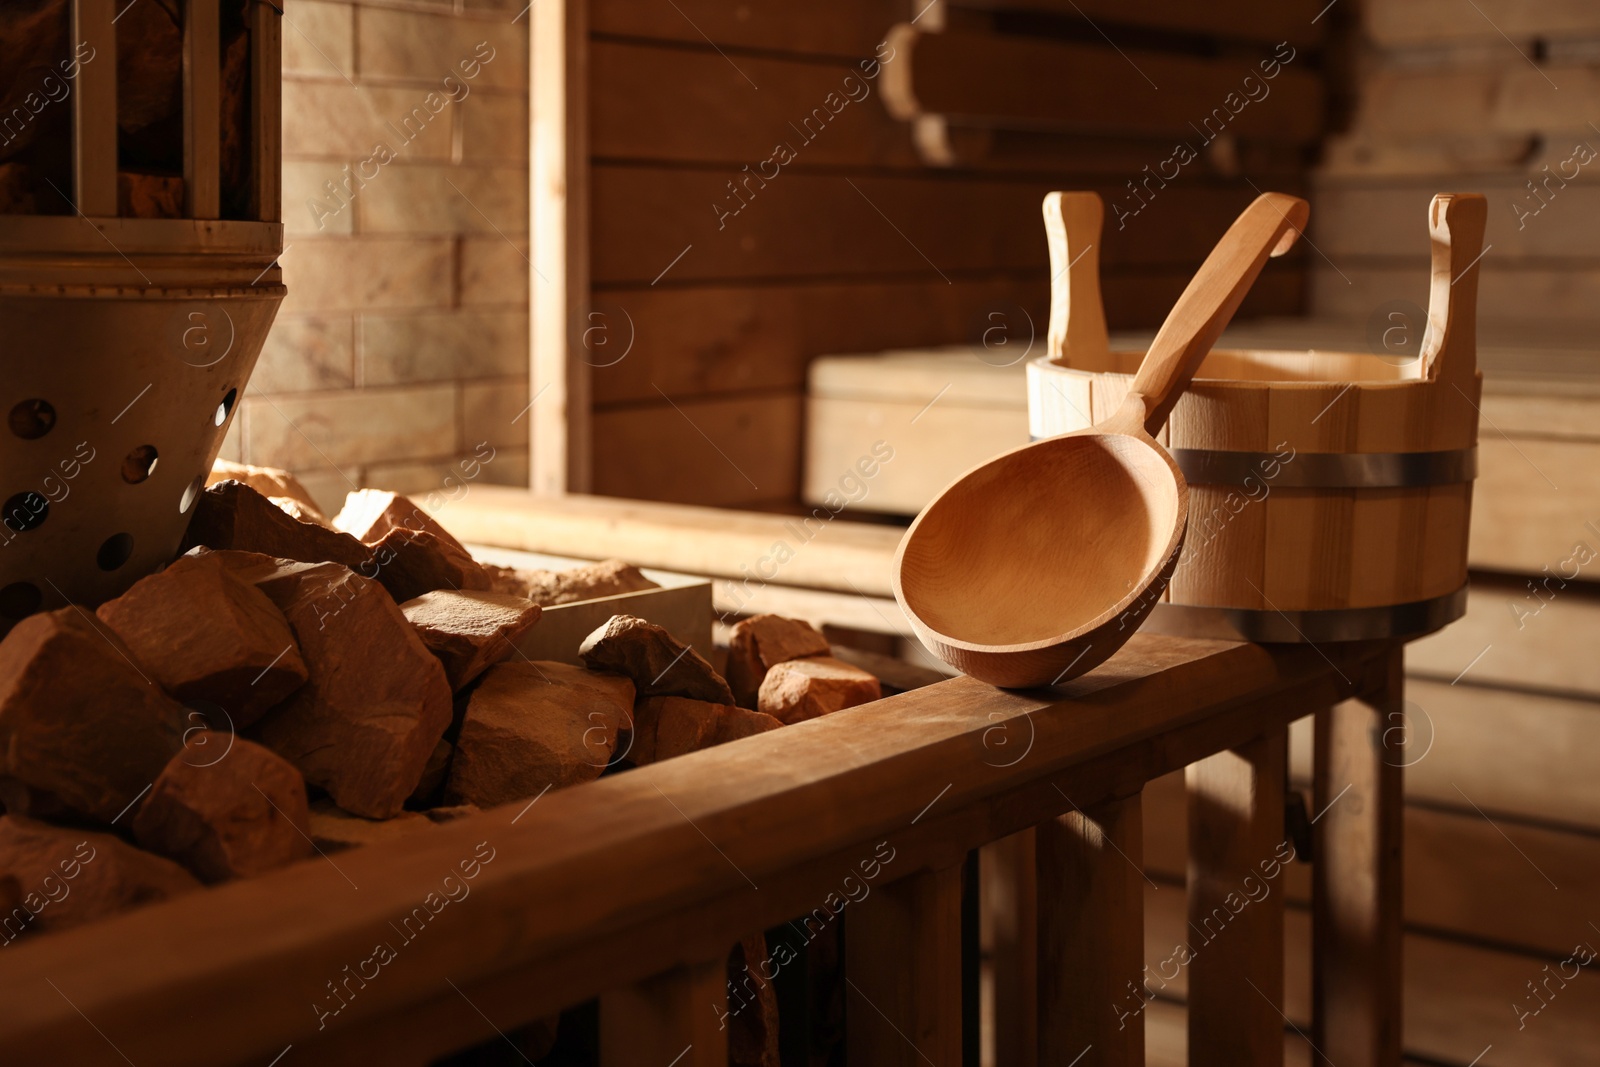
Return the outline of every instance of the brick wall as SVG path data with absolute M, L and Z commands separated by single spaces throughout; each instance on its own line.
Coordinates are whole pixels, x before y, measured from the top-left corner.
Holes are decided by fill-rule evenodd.
M 528 20 L 521 0 L 398 0 L 352 3 L 333 0 L 286 0 L 283 27 L 284 278 L 289 289 L 223 453 L 226 458 L 293 469 L 326 507 L 336 508 L 349 488 L 370 485 L 418 493 L 438 487 L 460 457 L 494 454 L 477 478 L 504 484 L 527 483 L 528 377 Z

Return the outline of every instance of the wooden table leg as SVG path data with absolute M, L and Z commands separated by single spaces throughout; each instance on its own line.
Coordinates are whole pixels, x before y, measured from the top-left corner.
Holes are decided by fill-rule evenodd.
M 1037 876 L 1038 1063 L 1081 1067 L 1142 1067 L 1144 1062 L 1143 965 L 1144 882 L 1140 796 L 1136 795 L 1038 824 L 1035 832 Z
M 1380 685 L 1371 693 L 1317 714 L 1315 725 L 1313 907 L 1313 1039 L 1324 1060 L 1342 1067 L 1398 1067 L 1401 1060 L 1403 891 L 1402 887 L 1403 747 L 1385 743 L 1405 730 L 1401 647 L 1397 646 L 1388 659 Z
M 957 1067 L 962 1063 L 961 864 L 936 871 L 927 871 L 875 888 L 863 901 L 849 905 L 845 921 L 847 1063 L 889 1067 Z
M 1281 1067 L 1283 1060 L 1284 903 L 1283 866 L 1293 855 L 1284 833 L 1284 799 L 1287 770 L 1287 729 L 1280 729 L 1238 749 L 1219 753 L 1187 767 L 1189 842 L 1188 915 L 1195 956 L 1189 966 L 1188 1029 L 1191 1064 L 1250 1064 L 1256 1067 Z
M 635 984 L 607 992 L 600 999 L 600 1060 L 603 1067 L 636 1067 L 641 1064 L 671 1064 L 675 1067 L 727 1067 L 729 1035 L 722 1020 L 727 1010 L 727 969 L 726 956 L 707 963 L 675 969 Z

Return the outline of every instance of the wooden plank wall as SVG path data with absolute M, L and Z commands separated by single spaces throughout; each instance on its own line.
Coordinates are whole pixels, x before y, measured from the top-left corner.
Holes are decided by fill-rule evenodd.
M 1366 321 L 1397 300 L 1426 304 L 1428 247 L 1424 219 L 1429 198 L 1437 191 L 1483 192 L 1491 201 L 1480 285 L 1480 315 L 1487 321 L 1572 324 L 1577 332 L 1593 335 L 1600 227 L 1600 6 L 1580 0 L 1477 0 L 1472 5 L 1444 0 L 1374 0 L 1364 6 L 1352 122 L 1348 131 L 1329 141 L 1312 200 L 1324 258 L 1313 263 L 1315 315 Z
M 1114 327 L 1156 325 L 1227 222 L 1261 189 L 1305 190 L 1308 152 L 1271 131 L 1205 143 L 1178 179 L 1141 197 L 1132 186 L 1174 153 L 1172 136 L 1118 136 L 1158 99 L 1173 107 L 1139 75 L 1139 57 L 1201 57 L 1215 73 L 1240 82 L 1273 52 L 1281 22 L 1297 76 L 1318 70 L 1321 26 L 1311 23 L 1318 4 L 1229 0 L 1198 24 L 1185 4 L 1122 12 L 1124 5 L 1023 0 L 999 5 L 974 0 L 950 10 L 945 0 L 833 0 L 801 6 L 688 0 L 666 5 L 593 0 L 588 11 L 589 267 L 592 287 L 589 320 L 576 329 L 592 391 L 592 490 L 600 494 L 723 506 L 782 507 L 798 500 L 805 366 L 818 354 L 977 341 L 998 321 L 1019 338 L 1035 330 L 1042 351 L 1049 277 L 1039 202 L 1052 188 L 1098 188 L 1109 202 L 1148 203 L 1119 232 L 1113 220 L 1103 251 L 1107 308 Z M 1099 49 L 1121 66 L 1094 135 L 1066 128 L 952 127 L 955 165 L 930 167 L 919 154 L 910 124 L 890 118 L 881 96 L 894 64 L 910 60 L 885 39 L 894 25 L 915 20 L 918 31 L 938 27 L 1013 41 L 1069 41 Z M 1292 314 L 1303 310 L 1303 269 L 1258 292 L 1247 314 Z M 1251 106 L 1288 111 L 1307 96 L 1286 92 Z M 1190 100 L 1197 123 L 1223 100 Z

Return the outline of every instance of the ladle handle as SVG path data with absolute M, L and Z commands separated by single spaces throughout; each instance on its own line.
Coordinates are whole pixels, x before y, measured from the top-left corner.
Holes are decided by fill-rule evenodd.
M 1113 418 L 1118 422 L 1137 419 L 1152 438 L 1160 432 L 1176 402 L 1238 308 L 1269 258 L 1285 254 L 1294 243 L 1309 218 L 1309 205 L 1302 199 L 1279 193 L 1264 193 L 1248 206 L 1213 249 L 1166 318 L 1139 369 L 1124 407 Z

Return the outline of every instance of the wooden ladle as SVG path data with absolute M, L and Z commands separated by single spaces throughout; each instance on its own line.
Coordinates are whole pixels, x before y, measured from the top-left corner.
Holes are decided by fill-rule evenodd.
M 1106 660 L 1135 631 L 1164 591 L 1182 546 L 1188 516 L 1188 486 L 1171 457 L 1155 440 L 1179 397 L 1268 260 L 1291 248 L 1310 215 L 1305 200 L 1270 192 L 1257 198 L 1230 227 L 1182 294 L 1156 336 L 1121 407 L 1107 419 L 1091 427 L 1013 449 L 963 474 L 923 509 L 902 540 L 895 557 L 894 592 L 919 638 L 938 658 L 972 676 L 1003 688 L 1054 684 L 1082 674 Z

